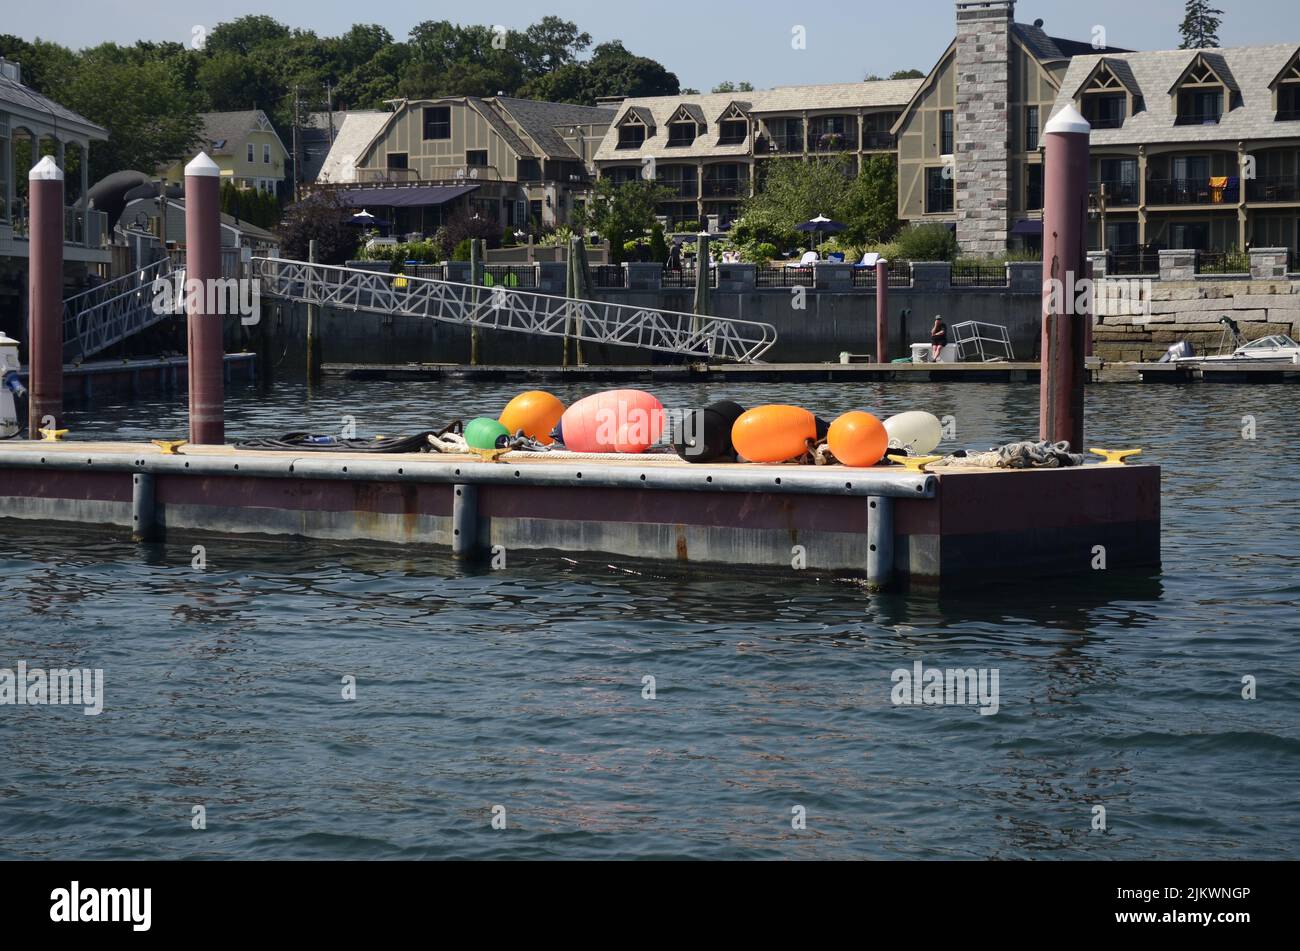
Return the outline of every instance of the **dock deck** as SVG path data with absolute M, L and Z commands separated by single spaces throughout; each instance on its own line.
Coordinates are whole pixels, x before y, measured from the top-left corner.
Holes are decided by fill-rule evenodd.
M 443 546 L 464 559 L 500 552 L 541 551 L 790 570 L 800 568 L 866 577 L 872 584 L 948 585 L 1090 573 L 1101 545 L 1108 568 L 1157 567 L 1160 560 L 1160 468 L 1147 465 L 1023 471 L 955 469 L 916 474 L 897 467 L 854 468 L 786 465 L 695 465 L 659 455 L 556 459 L 537 454 L 510 453 L 493 463 L 474 456 L 303 452 L 189 446 L 170 456 L 151 444 L 108 442 L 11 442 L 0 444 L 0 516 L 130 530 L 141 541 L 174 541 L 195 532 L 274 535 L 333 540 Z

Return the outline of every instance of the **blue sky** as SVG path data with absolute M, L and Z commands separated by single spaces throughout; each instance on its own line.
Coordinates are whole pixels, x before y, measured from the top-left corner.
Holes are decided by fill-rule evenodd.
M 582 2 L 502 0 L 479 4 L 394 0 L 373 4 L 325 2 L 321 0 L 224 0 L 220 3 L 185 0 L 62 0 L 56 3 L 24 3 L 8 0 L 0 30 L 31 39 L 37 36 L 77 48 L 109 40 L 126 43 L 139 39 L 188 41 L 196 24 L 206 26 L 247 13 L 267 13 L 286 23 L 325 35 L 340 33 L 355 21 L 379 22 L 401 39 L 417 21 L 432 19 L 499 24 L 519 29 L 549 13 L 574 21 L 598 42 L 619 38 L 632 51 L 657 59 L 678 75 L 683 85 L 707 90 L 722 80 L 748 80 L 760 89 L 776 85 L 857 81 L 869 72 L 884 75 L 899 68 L 929 69 L 953 35 L 954 5 L 950 0 L 817 0 L 803 3 L 766 0 L 653 0 L 606 0 L 600 3 Z M 1105 27 L 1110 44 L 1137 49 L 1175 49 L 1184 0 L 1019 0 L 1016 18 L 1026 23 L 1042 17 L 1050 34 L 1088 40 L 1095 26 Z M 1217 0 L 1225 15 L 1221 36 L 1225 45 L 1300 41 L 1300 24 L 1294 0 Z M 798 25 L 806 29 L 807 49 L 791 49 L 792 29 Z

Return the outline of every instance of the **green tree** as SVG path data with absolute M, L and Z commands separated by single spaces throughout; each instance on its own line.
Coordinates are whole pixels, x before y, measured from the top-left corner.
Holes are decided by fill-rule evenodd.
M 730 81 L 725 81 L 713 87 L 712 92 L 717 93 L 752 92 L 754 88 L 751 83 L 744 81 L 737 83 Z
M 654 60 L 632 54 L 618 40 L 596 46 L 590 60 L 582 63 L 570 63 L 525 83 L 519 95 L 552 101 L 592 105 L 600 98 L 610 96 L 640 97 L 680 94 L 680 85 L 676 76 Z
M 610 179 L 601 179 L 597 183 L 589 201 L 577 218 L 577 225 L 582 228 L 595 231 L 610 244 L 610 263 L 621 263 L 624 256 L 624 244 L 630 238 L 640 237 L 655 224 L 655 213 L 657 204 L 671 197 L 671 190 L 655 183 L 639 179 L 615 185 Z
M 289 207 L 277 230 L 280 237 L 284 256 L 294 260 L 308 260 L 310 241 L 316 240 L 318 261 L 325 264 L 343 264 L 355 253 L 358 242 L 357 230 L 350 222 L 350 209 L 344 207 L 332 193 L 319 192 Z
M 579 30 L 575 23 L 548 15 L 525 30 L 517 44 L 526 71 L 536 76 L 573 63 L 590 47 L 592 38 L 588 33 Z
M 737 243 L 768 242 L 784 248 L 807 240 L 795 227 L 821 214 L 845 225 L 844 239 L 853 244 L 868 244 L 886 241 L 898 230 L 897 205 L 897 172 L 892 156 L 873 156 L 857 176 L 852 174 L 852 162 L 843 158 L 817 159 L 810 161 L 783 160 L 769 163 L 758 193 L 743 203 L 740 218 L 733 229 L 733 238 Z
M 858 177 L 851 183 L 839 212 L 846 227 L 844 237 L 849 243 L 861 245 L 884 243 L 890 240 L 899 228 L 897 201 L 897 167 L 893 155 L 875 155 L 868 159 Z
M 892 80 L 925 79 L 926 74 L 920 70 L 914 69 L 908 69 L 906 70 L 899 70 L 890 74 L 888 78 Z
M 1187 0 L 1184 19 L 1179 28 L 1182 38 L 1181 49 L 1197 49 L 1217 47 L 1221 45 L 1218 32 L 1224 10 L 1213 8 L 1207 0 Z
M 287 41 L 293 33 L 289 27 L 267 15 L 246 15 L 231 21 L 220 23 L 211 30 L 206 39 L 205 50 L 214 55 L 225 53 L 246 55 L 260 48 L 275 48 Z

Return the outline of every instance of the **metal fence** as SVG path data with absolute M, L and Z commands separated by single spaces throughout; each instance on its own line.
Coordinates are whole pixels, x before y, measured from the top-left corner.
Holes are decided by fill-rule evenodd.
M 695 288 L 697 280 L 697 268 L 669 268 L 665 267 L 662 272 L 661 279 L 661 286 L 665 288 Z M 716 267 L 709 267 L 709 287 L 718 287 L 718 273 Z
M 903 260 L 891 260 L 887 262 L 888 287 L 910 287 L 912 282 L 911 262 Z M 852 273 L 852 286 L 856 288 L 869 289 L 875 289 L 877 285 L 877 274 L 875 268 L 857 266 Z
M 958 262 L 951 267 L 951 287 L 1007 287 L 1009 283 L 1008 269 L 1005 264 L 998 263 Z
M 626 286 L 625 269 L 620 265 L 598 265 L 589 267 L 589 275 L 594 287 L 601 288 L 622 288 Z
M 482 285 L 487 286 L 502 286 L 512 288 L 533 288 L 537 287 L 536 270 L 533 265 L 484 265 L 483 270 Z M 445 279 L 435 275 L 439 279 Z
M 1117 246 L 1107 250 L 1107 275 L 1158 275 L 1160 270 L 1159 252 L 1152 249 L 1135 246 Z
M 798 266 L 800 267 L 759 267 L 756 271 L 756 287 L 762 288 L 785 287 L 815 287 L 815 275 L 813 267 Z
M 1250 259 L 1248 254 L 1234 251 L 1223 251 L 1197 250 L 1196 255 L 1196 273 L 1225 275 L 1246 274 L 1250 273 Z

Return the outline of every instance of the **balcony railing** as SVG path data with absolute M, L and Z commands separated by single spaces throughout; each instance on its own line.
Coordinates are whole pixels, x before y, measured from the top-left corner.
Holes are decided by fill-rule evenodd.
M 728 179 L 710 180 L 706 179 L 703 183 L 703 198 L 735 198 L 748 196 L 749 190 L 749 179 Z
M 1107 275 L 1157 275 L 1160 269 L 1159 252 L 1152 249 L 1126 245 L 1112 247 L 1107 250 Z
M 665 267 L 661 276 L 661 286 L 665 288 L 695 288 L 698 274 L 696 267 L 672 268 Z M 718 275 L 716 267 L 709 267 L 709 287 L 717 287 Z
M 759 143 L 756 147 L 756 151 L 760 154 L 783 154 L 802 153 L 804 149 L 804 139 L 802 134 L 781 134 L 760 138 Z
M 696 198 L 698 194 L 698 187 L 695 179 L 658 179 L 657 184 L 667 189 L 672 197 L 683 198 Z
M 417 169 L 405 168 L 357 168 L 357 184 L 412 184 L 420 182 L 458 181 L 467 180 L 494 181 L 503 180 L 496 166 L 484 165 L 462 165 L 433 166 L 425 176 L 421 176 Z
M 1282 176 L 1261 178 L 1247 181 L 1247 200 L 1253 202 L 1295 202 L 1300 201 L 1300 180 L 1293 176 Z
M 810 151 L 821 153 L 834 153 L 852 151 L 857 150 L 856 132 L 838 132 L 834 131 L 820 132 L 813 130 L 809 137 L 810 145 Z
M 1123 115 L 1116 116 L 1105 116 L 1087 117 L 1093 131 L 1102 130 L 1110 130 L 1119 129 L 1123 127 L 1126 118 Z
M 1207 113 L 1193 113 L 1179 114 L 1176 118 L 1175 124 L 1179 126 L 1202 125 L 1219 124 L 1221 117 L 1221 113 L 1217 112 L 1209 112 Z
M 1117 207 L 1138 206 L 1140 199 L 1140 187 L 1138 182 L 1129 180 L 1102 180 L 1091 183 L 1091 194 L 1096 198 L 1100 198 L 1102 186 L 1105 186 L 1106 198 L 1108 207 Z
M 867 151 L 876 150 L 893 150 L 896 145 L 896 138 L 892 133 L 885 131 L 879 131 L 865 130 L 863 134 L 862 148 Z
M 76 207 L 65 207 L 64 212 L 64 244 L 100 249 L 106 234 L 108 217 L 105 212 L 93 210 L 86 212 Z M 22 212 L 9 220 L 12 237 L 24 239 L 29 238 L 30 224 L 25 205 L 17 205 Z
M 1175 179 L 1153 180 L 1147 183 L 1147 205 L 1213 205 L 1236 204 L 1239 198 L 1240 187 L 1236 178 L 1230 178 L 1225 186 L 1213 185 L 1209 179 Z

